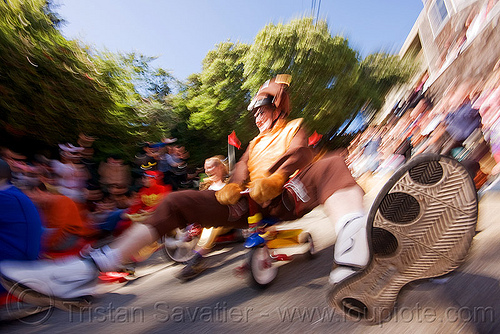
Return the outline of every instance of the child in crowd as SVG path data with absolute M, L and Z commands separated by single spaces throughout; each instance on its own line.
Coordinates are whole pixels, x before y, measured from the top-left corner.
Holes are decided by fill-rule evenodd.
M 142 179 L 143 187 L 139 191 L 137 195 L 137 199 L 135 203 L 127 210 L 127 213 L 132 214 L 144 212 L 148 212 L 153 211 L 165 196 L 169 194 L 172 190 L 171 185 L 163 185 L 163 173 L 159 171 L 153 171 L 151 170 L 144 172 Z
M 181 271 L 178 278 L 182 280 L 188 280 L 197 276 L 206 269 L 206 264 L 204 256 L 213 248 L 217 236 L 228 232 L 231 228 L 215 227 L 204 228 L 197 244 L 194 250 L 195 254 L 194 256 Z M 226 185 L 229 174 L 227 165 L 225 164 L 224 157 L 220 156 L 216 156 L 206 159 L 204 166 L 207 177 L 200 183 L 200 190 L 204 190 L 217 191 L 221 189 Z

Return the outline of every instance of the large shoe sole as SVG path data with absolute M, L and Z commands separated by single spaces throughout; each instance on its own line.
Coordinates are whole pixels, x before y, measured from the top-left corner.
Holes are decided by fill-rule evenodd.
M 50 296 L 37 292 L 30 288 L 20 283 L 14 281 L 2 275 L 1 274 L 0 280 L 2 284 L 8 291 L 12 295 L 22 301 L 35 306 L 44 307 L 55 307 L 65 311 L 69 311 L 71 312 L 83 310 L 90 307 L 92 296 L 87 296 L 70 299 L 64 299 L 52 296 Z
M 412 281 L 444 275 L 455 269 L 464 261 L 474 236 L 477 221 L 478 205 L 477 195 L 473 181 L 464 166 L 455 160 L 447 157 L 431 154 L 416 156 L 394 174 L 384 186 L 375 200 L 368 215 L 368 223 L 371 260 L 368 266 L 357 274 L 333 286 L 328 295 L 331 306 L 339 310 L 349 318 L 360 319 L 376 324 L 390 319 L 400 290 L 406 284 Z

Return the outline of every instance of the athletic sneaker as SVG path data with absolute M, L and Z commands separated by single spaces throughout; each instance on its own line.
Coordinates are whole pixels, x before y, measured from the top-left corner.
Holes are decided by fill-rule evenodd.
M 371 206 L 366 226 L 371 260 L 366 267 L 350 275 L 348 266 L 340 271 L 333 271 L 329 278 L 336 284 L 331 287 L 328 297 L 331 305 L 348 317 L 357 320 L 363 319 L 372 323 L 378 323 L 388 320 L 395 306 L 400 289 L 408 283 L 423 279 L 442 276 L 453 271 L 465 260 L 476 230 L 478 206 L 475 184 L 466 168 L 456 160 L 443 156 L 431 154 L 422 154 L 413 158 L 397 171 L 393 175 L 383 187 Z M 349 246 L 348 240 L 353 239 L 352 246 L 356 246 L 356 234 L 347 233 L 341 239 Z M 344 261 L 347 266 L 352 262 Z

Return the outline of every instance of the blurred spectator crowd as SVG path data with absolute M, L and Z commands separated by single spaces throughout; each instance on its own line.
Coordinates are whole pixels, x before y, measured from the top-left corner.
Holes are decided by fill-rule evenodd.
M 467 80 L 462 82 L 454 82 L 449 85 L 443 97 L 438 100 L 428 97 L 423 89 L 427 76 L 423 77 L 421 82 L 411 93 L 401 107 L 395 107 L 387 118 L 381 124 L 371 124 L 356 136 L 349 146 L 347 162 L 356 177 L 360 177 L 366 173 L 383 175 L 394 170 L 414 155 L 422 153 L 435 153 L 451 156 L 465 164 L 474 179 L 478 190 L 488 181 L 495 180 L 500 171 L 500 61 L 488 77 L 478 81 Z
M 176 145 L 176 139 L 164 138 L 160 143 L 143 143 L 132 161 L 128 162 L 120 155 L 110 155 L 103 161 L 97 161 L 94 157 L 93 143 L 99 139 L 80 133 L 76 145 L 65 143 L 58 145 L 59 157 L 55 159 L 38 154 L 30 157 L 6 147 L 1 148 L 0 157 L 9 165 L 11 173 L 10 183 L 24 193 L 36 206 L 41 218 L 43 228 L 41 248 L 45 257 L 56 257 L 60 254 L 76 253 L 85 245 L 92 241 L 101 240 L 119 234 L 131 224 L 131 216 L 151 213 L 165 195 L 171 192 L 184 188 L 198 188 L 198 175 L 203 169 L 188 168 L 187 161 L 189 154 L 184 147 Z

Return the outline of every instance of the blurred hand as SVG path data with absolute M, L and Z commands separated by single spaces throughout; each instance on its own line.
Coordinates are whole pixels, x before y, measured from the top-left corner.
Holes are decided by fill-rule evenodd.
M 281 194 L 283 186 L 286 180 L 285 176 L 279 173 L 275 173 L 270 176 L 266 178 L 263 178 L 252 181 L 250 187 L 250 196 L 256 203 L 263 204 L 271 200 Z
M 237 203 L 241 197 L 241 196 L 240 192 L 243 190 L 241 186 L 235 183 L 229 183 L 223 188 L 215 193 L 218 202 L 223 205 L 232 205 Z

